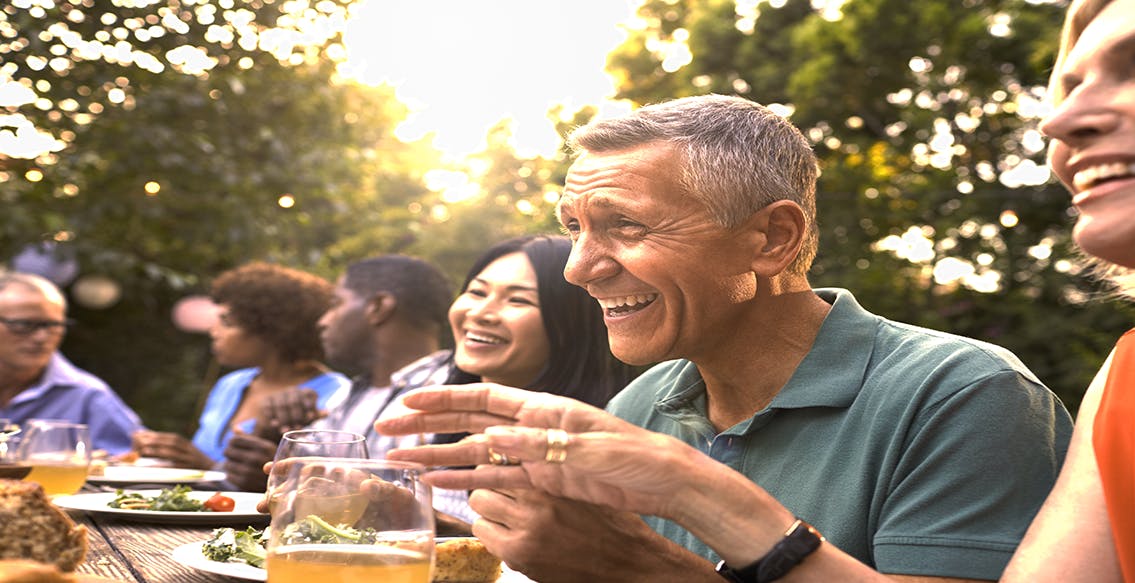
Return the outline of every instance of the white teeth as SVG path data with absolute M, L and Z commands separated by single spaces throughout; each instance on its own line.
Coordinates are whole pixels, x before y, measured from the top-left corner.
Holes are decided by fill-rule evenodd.
M 1135 163 L 1129 163 L 1113 162 L 1089 167 L 1079 171 L 1074 175 L 1073 180 L 1075 187 L 1079 190 L 1083 190 L 1089 188 L 1095 184 L 1102 181 L 1114 178 L 1131 175 L 1135 175 Z
M 657 298 L 657 294 L 643 294 L 602 299 L 597 300 L 604 309 L 614 309 L 624 306 L 633 307 L 641 304 L 645 304 L 650 302 Z
M 475 332 L 466 332 L 465 339 L 488 344 L 505 344 L 504 340 L 498 337 Z

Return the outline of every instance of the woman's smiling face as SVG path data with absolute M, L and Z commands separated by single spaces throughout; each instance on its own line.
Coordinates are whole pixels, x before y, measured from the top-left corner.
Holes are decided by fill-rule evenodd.
M 454 359 L 457 366 L 468 373 L 480 376 L 485 381 L 523 388 L 529 386 L 546 366 L 550 356 L 550 344 L 542 321 L 536 274 L 524 252 L 515 252 L 496 259 L 472 279 L 467 287 L 450 307 L 449 318 L 456 344 Z
M 1080 214 L 1073 233 L 1076 241 L 1087 253 L 1122 266 L 1135 267 L 1135 0 L 1114 0 L 1090 22 L 1053 76 L 1054 90 L 1063 97 L 1040 127 L 1052 139 L 1049 154 L 1052 170 L 1073 193 L 1073 202 Z

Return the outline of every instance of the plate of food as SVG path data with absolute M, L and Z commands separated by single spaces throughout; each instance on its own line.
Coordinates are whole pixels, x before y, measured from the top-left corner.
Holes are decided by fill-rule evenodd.
M 216 525 L 239 523 L 247 524 L 268 522 L 269 516 L 256 511 L 256 504 L 264 498 L 262 493 L 192 490 L 186 486 L 175 486 L 174 488 L 157 490 L 119 490 L 115 492 L 85 493 L 54 498 L 52 503 L 62 508 L 112 516 L 123 520 L 177 524 Z
M 217 528 L 208 540 L 187 543 L 174 549 L 170 555 L 175 561 L 190 568 L 252 581 L 267 581 L 267 572 L 263 566 L 266 556 L 267 535 L 265 530 L 249 527 L 242 530 L 231 528 Z M 480 541 L 473 537 L 438 537 L 436 541 L 436 553 L 433 583 L 444 583 L 448 581 L 482 581 L 486 583 L 533 583 L 526 576 L 511 569 L 486 551 Z
M 218 536 L 214 533 L 214 539 L 189 543 L 176 547 L 171 554 L 173 560 L 187 567 L 206 572 L 252 581 L 267 581 L 267 571 L 262 567 L 263 555 L 263 549 L 259 541 L 259 534 L 255 535 L 257 539 L 253 544 L 259 546 L 259 552 L 251 548 L 247 542 L 241 544 L 241 550 L 226 557 L 215 555 L 211 558 L 205 554 L 204 547 Z M 250 564 L 246 560 L 258 555 L 260 561 L 259 566 Z M 246 532 L 230 529 L 223 529 L 232 532 Z
M 98 485 L 109 485 L 154 484 L 158 485 L 171 484 L 203 484 L 223 481 L 227 475 L 223 472 L 169 467 L 124 465 L 109 465 L 102 468 L 98 474 L 88 474 L 87 482 Z

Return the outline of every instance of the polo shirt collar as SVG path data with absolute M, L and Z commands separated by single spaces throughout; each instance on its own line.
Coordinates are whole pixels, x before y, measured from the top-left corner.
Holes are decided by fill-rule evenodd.
M 862 308 L 848 290 L 837 288 L 819 288 L 812 291 L 832 306 L 821 327 L 812 348 L 799 365 L 784 387 L 769 404 L 768 409 L 786 409 L 816 407 L 846 408 L 852 403 L 860 391 L 873 350 L 879 318 Z M 691 408 L 704 415 L 705 388 L 703 380 L 695 365 L 688 361 L 680 361 L 681 371 L 675 380 L 657 394 L 656 406 L 659 411 L 670 415 L 683 416 L 692 413 Z
M 813 291 L 832 306 L 821 327 L 812 348 L 798 366 L 791 378 L 770 404 L 770 408 L 835 407 L 844 408 L 850 406 L 861 389 L 873 351 L 879 318 L 862 308 L 848 290 L 836 288 L 821 288 Z

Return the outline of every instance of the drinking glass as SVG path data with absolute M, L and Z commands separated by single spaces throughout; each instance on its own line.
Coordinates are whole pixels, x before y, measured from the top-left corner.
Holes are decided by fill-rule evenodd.
M 266 492 L 270 509 L 275 502 L 275 494 L 279 485 L 283 483 L 285 476 L 277 468 L 281 460 L 297 457 L 357 458 L 362 459 L 368 458 L 365 436 L 352 432 L 336 430 L 305 429 L 286 432 L 279 443 L 267 481 Z
M 91 447 L 87 425 L 55 420 L 29 420 L 24 426 L 15 460 L 18 465 L 30 467 L 30 471 L 23 479 L 40 484 L 48 496 L 76 494 L 85 482 L 91 457 Z
M 0 417 L 0 479 L 11 479 L 18 480 L 24 478 L 30 471 L 30 467 L 17 461 L 16 451 L 19 441 L 18 435 L 21 431 L 18 425 L 12 423 L 10 419 Z
M 429 583 L 432 569 L 435 527 L 430 487 L 420 480 L 425 467 L 409 462 L 352 458 L 296 457 L 280 460 L 275 468 L 283 478 L 271 515 L 266 565 L 268 583 L 309 583 L 313 581 L 411 583 Z

